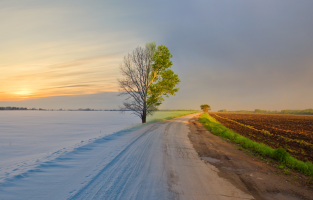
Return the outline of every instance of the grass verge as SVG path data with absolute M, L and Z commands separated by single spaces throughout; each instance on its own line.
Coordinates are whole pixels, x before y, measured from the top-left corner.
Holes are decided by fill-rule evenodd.
M 208 114 L 203 114 L 199 117 L 199 121 L 203 124 L 205 128 L 209 130 L 212 134 L 220 136 L 225 139 L 229 140 L 241 145 L 243 148 L 248 149 L 264 157 L 267 156 L 276 160 L 281 163 L 285 165 L 289 168 L 300 172 L 308 176 L 313 176 L 313 164 L 310 162 L 305 162 L 298 160 L 290 155 L 283 149 L 274 149 L 270 147 L 260 143 L 255 142 L 239 134 L 234 131 L 227 128 L 221 124 L 214 118 Z
M 164 121 L 179 117 L 180 117 L 191 114 L 198 113 L 201 111 L 158 111 L 152 116 L 148 116 L 147 118 L 147 122 L 143 124 L 142 123 L 134 124 L 130 127 L 126 129 L 130 131 L 136 130 L 145 125 L 158 122 L 160 121 Z
M 154 123 L 156 122 L 169 120 L 175 118 L 180 117 L 191 114 L 197 113 L 201 112 L 199 111 L 167 111 L 157 111 L 157 113 L 153 116 L 152 117 L 150 116 L 147 117 L 147 123 Z M 163 115 L 155 116 L 158 114 L 162 114 Z

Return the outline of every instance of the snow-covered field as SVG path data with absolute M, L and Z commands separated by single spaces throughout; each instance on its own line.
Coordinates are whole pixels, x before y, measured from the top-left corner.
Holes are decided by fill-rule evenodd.
M 2 111 L 0 114 L 0 182 L 3 182 L 5 179 L 21 173 L 43 162 L 51 160 L 57 157 L 61 154 L 72 150 L 96 139 L 123 129 L 140 122 L 140 119 L 133 116 L 128 113 L 124 115 L 117 112 L 89 112 L 79 111 L 75 112 L 47 111 Z
M 45 162 L 53 160 L 61 155 L 74 149 L 87 144 L 97 139 L 121 130 L 135 126 L 140 124 L 140 119 L 126 111 L 125 115 L 119 112 L 101 111 L 86 112 L 88 111 L 0 111 L 0 183 L 12 177 L 32 169 L 37 166 Z M 183 112 L 158 112 L 153 116 L 148 118 L 148 121 L 164 118 L 176 115 Z

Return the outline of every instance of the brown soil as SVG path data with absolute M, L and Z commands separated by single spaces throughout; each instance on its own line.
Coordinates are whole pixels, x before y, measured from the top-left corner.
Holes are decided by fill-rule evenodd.
M 211 116 L 213 117 L 226 127 L 233 130 L 242 135 L 256 142 L 263 143 L 276 149 L 279 148 L 284 148 L 290 154 L 300 160 L 305 161 L 313 161 L 313 144 L 313 116 L 286 115 L 264 114 L 222 113 L 212 113 Z M 267 134 L 260 132 L 262 129 L 270 132 Z M 254 128 L 248 127 L 250 126 Z
M 198 122 L 199 115 L 189 120 L 189 124 L 190 132 L 188 136 L 200 158 L 204 160 L 209 164 L 213 165 L 219 169 L 219 176 L 228 180 L 238 188 L 245 192 L 250 193 L 256 199 L 274 200 L 279 199 L 293 200 L 300 199 L 313 199 L 313 188 L 311 184 L 309 184 L 309 178 L 296 172 L 290 171 L 290 175 L 285 175 L 284 170 L 273 166 L 274 165 L 279 164 L 267 159 L 263 159 L 253 156 L 251 152 L 244 150 L 239 146 L 234 143 L 226 141 L 219 137 L 212 134 L 203 127 L 201 123 Z

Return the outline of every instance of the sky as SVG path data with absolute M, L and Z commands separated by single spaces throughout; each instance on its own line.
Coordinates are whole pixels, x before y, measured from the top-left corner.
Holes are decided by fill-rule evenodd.
M 0 0 L 0 106 L 11 106 L 73 109 L 78 108 L 111 109 L 122 104 L 123 98 L 118 96 L 119 67 L 125 55 L 144 43 L 155 41 L 157 45 L 164 45 L 168 47 L 173 56 L 172 70 L 180 76 L 179 93 L 166 99 L 159 109 L 199 109 L 201 104 L 209 104 L 214 112 L 221 109 L 234 110 L 250 110 L 259 109 L 272 110 L 313 108 L 313 37 L 313 0 L 267 0 L 259 1 L 237 0 L 196 0 L 192 1 L 178 0 L 165 1 L 121 0 L 112 1 L 92 0 L 57 0 L 53 1 L 41 0 Z

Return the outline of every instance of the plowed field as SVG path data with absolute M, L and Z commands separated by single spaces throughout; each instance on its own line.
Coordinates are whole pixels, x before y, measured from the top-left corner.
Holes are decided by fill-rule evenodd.
M 300 160 L 313 162 L 313 116 L 295 115 L 284 115 L 262 114 L 249 114 L 227 113 L 211 113 L 210 115 L 212 116 L 226 127 L 233 130 L 242 135 L 254 141 L 265 144 L 274 148 L 284 148 L 292 155 Z

